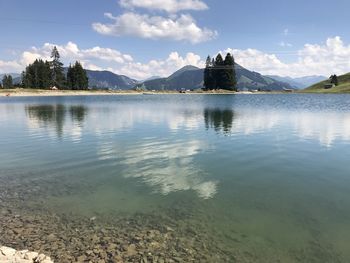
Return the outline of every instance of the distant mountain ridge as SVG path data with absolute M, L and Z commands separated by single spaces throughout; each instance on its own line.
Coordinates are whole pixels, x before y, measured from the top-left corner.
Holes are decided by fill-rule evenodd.
M 100 71 L 86 70 L 89 81 L 89 87 L 99 89 L 115 89 L 128 90 L 132 89 L 139 83 L 138 81 L 123 75 L 119 75 L 108 71 Z M 17 73 L 12 73 L 8 74 L 0 74 L 0 80 L 1 82 L 4 75 L 11 75 L 13 78 L 13 82 L 16 86 L 21 83 L 21 75 Z M 67 72 L 68 68 L 64 68 L 65 75 Z
M 91 88 L 106 89 L 117 89 L 126 90 L 133 89 L 139 82 L 126 76 L 113 73 L 109 71 L 98 71 L 86 70 L 88 78 L 89 78 L 89 87 Z
M 168 77 L 166 78 L 161 78 L 147 81 L 137 84 L 137 87 L 150 90 L 168 90 L 191 89 L 198 89 L 203 88 L 203 82 L 204 70 L 197 67 L 191 66 L 185 66 Z M 253 90 L 275 90 L 292 89 L 292 86 L 288 84 L 260 74 L 256 72 L 252 72 L 237 64 L 235 67 L 236 71 L 236 75 L 238 83 L 237 86 L 239 90 L 246 90 L 244 89 Z
M 141 82 L 123 75 L 119 75 L 109 71 L 102 71 L 86 70 L 89 80 L 89 87 L 99 89 L 115 89 L 128 90 L 136 88 L 142 88 L 150 90 L 168 90 L 191 89 L 199 89 L 203 88 L 203 83 L 204 69 L 189 65 L 178 70 L 166 78 L 152 77 L 148 80 Z M 275 76 L 264 76 L 259 73 L 248 70 L 236 63 L 236 74 L 238 83 L 237 86 L 239 90 L 272 90 L 295 89 L 300 89 L 300 83 L 294 83 L 292 78 L 286 78 Z M 17 84 L 21 82 L 20 74 L 11 74 L 14 79 L 14 83 Z M 315 76 L 313 77 L 304 77 L 311 79 L 320 78 L 325 79 L 321 76 Z M 0 74 L 1 78 L 5 74 Z M 66 67 L 64 71 L 68 71 Z
M 285 82 L 291 85 L 293 88 L 298 89 L 303 89 L 319 82 L 323 81 L 327 79 L 327 77 L 321 76 L 308 76 L 295 78 L 287 77 L 283 77 L 275 75 L 268 75 L 268 77 L 270 77 L 279 81 Z

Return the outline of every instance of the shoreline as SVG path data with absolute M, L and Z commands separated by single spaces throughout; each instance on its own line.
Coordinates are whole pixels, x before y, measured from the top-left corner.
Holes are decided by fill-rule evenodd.
M 209 95 L 264 95 L 287 94 L 350 94 L 346 92 L 342 93 L 332 92 L 315 92 L 300 90 L 294 92 L 274 91 L 266 92 L 268 91 L 260 91 L 256 92 L 246 91 L 239 91 L 237 92 L 224 90 L 206 91 L 188 91 L 184 93 L 181 93 L 177 91 L 168 90 L 166 91 L 146 91 L 124 90 L 52 90 L 30 89 L 26 89 L 19 88 L 15 89 L 0 89 L 0 97 L 43 97 L 66 96 L 118 96 L 145 95 Z
M 181 93 L 177 91 L 145 91 L 123 90 L 113 91 L 99 90 L 51 90 L 29 89 L 9 89 L 5 90 L 0 90 L 0 97 L 28 97 L 51 96 L 94 96 L 127 95 L 174 95 L 178 94 L 187 95 L 242 95 L 273 94 L 290 94 L 292 93 L 281 92 L 283 91 L 261 92 L 257 92 L 241 91 L 237 92 L 224 90 L 210 91 L 189 91 L 185 93 Z

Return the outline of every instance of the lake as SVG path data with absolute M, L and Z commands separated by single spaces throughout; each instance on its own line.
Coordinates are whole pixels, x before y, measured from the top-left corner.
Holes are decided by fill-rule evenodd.
M 137 262 L 350 262 L 350 95 L 275 94 L 271 95 L 184 95 L 155 95 L 24 97 L 0 98 L 0 209 L 0 244 L 20 248 L 36 249 L 52 256 L 57 262 L 92 261 L 114 262 L 125 260 Z

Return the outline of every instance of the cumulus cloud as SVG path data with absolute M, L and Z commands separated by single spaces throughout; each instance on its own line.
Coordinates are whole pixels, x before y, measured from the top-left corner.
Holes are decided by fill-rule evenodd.
M 19 72 L 24 69 L 23 68 L 22 65 L 18 62 L 14 60 L 12 61 L 6 61 L 0 60 L 0 74 L 7 73 L 14 73 Z
M 276 54 L 268 53 L 255 49 L 227 49 L 223 52 L 229 52 L 234 54 L 236 62 L 250 70 L 253 70 L 263 74 L 298 77 L 309 75 L 318 75 L 343 74 L 350 71 L 350 45 L 346 45 L 340 37 L 329 38 L 324 44 L 306 44 L 301 50 L 291 53 L 296 57 L 296 61 L 292 63 L 283 62 Z M 163 77 L 168 76 L 175 71 L 187 65 L 192 65 L 203 68 L 204 64 L 203 58 L 197 54 L 190 52 L 186 54 L 180 54 L 177 52 L 171 52 L 168 57 L 142 62 L 138 61 L 129 54 L 125 54 L 115 49 L 99 47 L 99 46 L 86 49 L 79 48 L 78 45 L 69 41 L 66 45 L 56 45 L 61 55 L 62 60 L 66 65 L 70 62 L 77 60 L 81 61 L 85 68 L 93 70 L 108 70 L 118 74 L 126 75 L 139 80 L 142 80 L 155 75 Z M 17 59 L 6 61 L 0 61 L 0 73 L 19 72 L 24 69 L 26 65 L 33 62 L 37 58 L 50 59 L 50 54 L 54 44 L 47 43 L 40 47 L 35 47 L 23 52 L 21 56 Z
M 152 10 L 158 10 L 165 11 L 170 13 L 174 13 L 185 10 L 204 10 L 208 9 L 208 7 L 203 1 L 197 0 L 146 0 L 148 1 L 142 0 L 121 0 L 120 5 L 125 8 L 131 9 L 136 8 L 142 8 Z
M 46 43 L 41 47 L 35 47 L 23 52 L 21 56 L 18 60 L 10 61 L 0 61 L 0 73 L 21 72 L 28 64 L 33 63 L 35 59 L 50 60 L 51 51 L 54 46 L 56 46 L 61 56 L 61 60 L 67 65 L 77 60 L 81 62 L 84 68 L 92 70 L 108 70 L 117 74 L 126 75 L 135 79 L 142 80 L 155 75 L 163 77 L 168 76 L 177 70 L 187 65 L 193 65 L 199 67 L 204 67 L 204 61 L 202 61 L 200 56 L 190 52 L 182 56 L 177 52 L 171 52 L 167 58 L 163 59 L 153 60 L 143 63 L 135 61 L 131 55 L 123 53 L 115 49 L 99 47 L 99 46 L 86 49 L 82 49 L 76 44 L 72 42 L 69 42 L 64 45 L 57 45 L 50 43 Z
M 230 52 L 234 54 L 236 62 L 247 68 L 264 74 L 297 77 L 308 75 L 323 75 L 327 76 L 334 73 L 337 74 L 343 74 L 350 71 L 350 45 L 346 45 L 340 37 L 336 35 L 336 37 L 327 39 L 326 43 L 322 44 L 305 44 L 303 48 L 293 54 L 297 57 L 297 61 L 292 63 L 285 63 L 278 58 L 276 54 L 270 54 L 254 49 L 248 49 L 244 50 L 238 49 L 227 49 L 226 52 Z
M 193 53 L 187 53 L 186 56 L 180 56 L 178 52 L 173 52 L 164 60 L 152 60 L 147 63 L 130 63 L 126 64 L 117 70 L 120 74 L 129 75 L 133 75 L 137 79 L 145 79 L 151 76 L 161 76 L 163 77 L 168 76 L 177 70 L 187 65 L 193 65 L 199 67 L 204 67 L 204 61 L 202 61 L 200 56 Z
M 114 22 L 106 24 L 100 23 L 94 23 L 92 26 L 95 31 L 103 35 L 120 36 L 133 36 L 148 39 L 167 39 L 179 41 L 187 41 L 194 44 L 210 40 L 216 37 L 217 32 L 206 28 L 200 28 L 196 23 L 196 22 L 191 15 L 182 14 L 178 16 L 167 17 L 157 16 L 150 16 L 146 14 L 143 15 L 131 12 L 128 12 L 116 17 L 109 13 L 105 13 L 105 16 Z

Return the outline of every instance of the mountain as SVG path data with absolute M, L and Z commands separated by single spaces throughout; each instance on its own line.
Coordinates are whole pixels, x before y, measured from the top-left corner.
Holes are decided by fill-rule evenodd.
M 114 74 L 114 73 L 107 71 L 98 71 L 86 70 L 88 78 L 89 78 L 89 87 L 93 88 L 102 89 L 118 89 L 127 90 L 131 89 L 136 86 L 135 85 L 139 83 L 139 82 L 126 76 Z M 21 75 L 16 73 L 10 73 L 10 74 L 13 78 L 13 83 L 18 85 L 21 81 Z M 0 74 L 0 80 L 3 80 L 2 79 L 5 74 Z M 68 69 L 66 67 L 64 70 L 66 75 Z
M 303 90 L 303 92 L 318 93 L 349 93 L 350 91 L 350 73 L 349 73 L 339 76 L 338 77 L 338 81 L 339 85 L 335 87 L 329 89 L 325 89 L 325 85 L 330 83 L 329 79 L 322 81 L 311 86 Z
M 120 89 L 125 90 L 132 89 L 139 82 L 135 80 L 123 75 L 118 75 L 108 71 L 98 71 L 86 70 L 88 78 L 89 78 L 89 87 L 101 89 Z
M 148 78 L 143 80 L 143 81 L 140 82 L 151 81 L 152 80 L 162 78 L 159 76 L 152 76 Z
M 322 81 L 327 79 L 327 77 L 321 76 L 308 76 L 296 78 L 287 77 L 283 77 L 274 75 L 270 75 L 267 77 L 270 77 L 276 80 L 290 84 L 293 88 L 298 89 L 303 89 L 310 86 L 314 84 Z
M 187 66 L 182 68 L 166 78 L 161 78 L 143 82 L 137 85 L 137 87 L 146 89 L 151 90 L 168 90 L 191 89 L 196 89 L 203 88 L 203 82 L 204 70 L 193 66 Z M 251 90 L 255 90 L 259 89 L 264 90 L 275 90 L 292 89 L 291 85 L 260 74 L 259 73 L 250 71 L 237 64 L 236 65 L 236 74 L 238 82 L 238 89 L 241 90 L 247 89 Z

